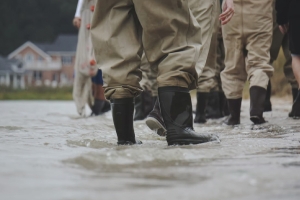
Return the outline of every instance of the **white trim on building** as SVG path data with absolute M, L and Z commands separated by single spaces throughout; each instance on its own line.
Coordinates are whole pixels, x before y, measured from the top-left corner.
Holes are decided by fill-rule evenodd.
M 8 56 L 9 59 L 11 59 L 18 55 L 18 54 L 26 48 L 29 47 L 36 51 L 36 52 L 44 58 L 49 61 L 51 60 L 51 56 L 50 56 L 42 50 L 32 43 L 32 42 L 29 41 L 25 43 L 17 49 L 10 54 Z

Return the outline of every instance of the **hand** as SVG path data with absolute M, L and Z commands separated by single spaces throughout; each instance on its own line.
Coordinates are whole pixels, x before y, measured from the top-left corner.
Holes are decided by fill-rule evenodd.
M 279 25 L 279 28 L 281 32 L 283 35 L 287 33 L 289 28 L 289 24 L 285 24 L 283 25 Z
M 81 24 L 81 18 L 75 17 L 73 20 L 73 25 L 79 29 Z
M 230 21 L 234 14 L 234 5 L 233 0 L 225 0 L 223 4 L 223 8 L 222 9 L 223 11 L 219 17 L 220 21 L 221 19 L 221 24 L 224 25 L 228 23 Z

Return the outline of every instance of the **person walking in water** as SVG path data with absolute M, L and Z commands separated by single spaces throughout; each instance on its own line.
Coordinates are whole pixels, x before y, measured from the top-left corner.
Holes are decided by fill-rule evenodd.
M 283 35 L 288 34 L 289 38 L 289 46 L 292 56 L 292 65 L 293 71 L 298 83 L 298 94 L 296 95 L 290 116 L 294 118 L 300 118 L 300 12 L 299 14 L 300 6 L 300 0 L 276 0 L 277 20 L 278 25 L 279 23 L 279 28 Z
M 78 3 L 74 20 L 73 21 L 74 26 L 79 29 L 78 42 L 76 55 L 75 68 L 75 76 L 73 92 L 73 96 L 79 115 L 85 116 L 85 105 L 88 104 L 92 111 L 92 115 L 98 115 L 109 110 L 110 110 L 110 104 L 105 99 L 104 94 L 104 90 L 102 87 L 103 83 L 101 70 L 98 70 L 94 57 L 94 53 L 91 41 L 90 26 L 95 5 L 96 1 L 94 0 L 79 0 Z
M 271 61 L 270 59 L 270 64 L 273 65 L 274 61 L 276 61 L 279 55 L 280 50 L 282 47 L 282 51 L 285 58 L 285 63 L 283 63 L 283 69 L 285 76 L 291 87 L 291 91 L 293 99 L 293 103 L 295 101 L 298 94 L 298 84 L 293 72 L 292 65 L 292 58 L 289 47 L 289 43 L 288 34 L 282 34 L 277 23 L 276 10 L 275 8 L 276 0 L 274 0 L 273 5 L 273 36 L 272 43 L 270 51 Z M 267 89 L 267 93 L 264 107 L 264 111 L 267 112 L 272 111 L 272 104 L 270 100 L 271 96 L 271 83 L 270 81 Z M 293 110 L 287 116 L 292 117 Z
M 218 85 L 217 80 L 215 76 L 215 71 L 217 48 L 217 34 L 220 27 L 220 23 L 219 16 L 221 11 L 220 2 L 219 0 L 210 0 L 204 1 L 192 0 L 190 4 L 191 10 L 194 14 L 196 19 L 201 27 L 202 43 L 202 52 L 197 60 L 196 69 L 198 76 L 197 99 L 196 114 L 195 118 L 194 123 L 205 123 L 206 121 L 205 116 L 206 112 L 205 112 L 208 101 L 208 95 L 210 90 Z M 146 120 L 147 126 L 152 130 L 156 131 L 157 134 L 161 136 L 165 136 L 166 130 L 163 120 L 160 113 L 159 104 L 157 100 L 153 109 L 148 116 Z M 226 2 L 224 5 L 224 11 L 226 11 L 228 3 Z M 151 66 L 152 72 L 154 67 L 155 66 Z M 156 93 L 153 90 L 152 93 Z
M 142 143 L 136 139 L 133 125 L 134 97 L 138 96 L 142 91 L 139 82 L 141 79 L 141 72 L 140 68 L 142 53 L 144 52 L 150 64 L 158 66 L 158 97 L 160 106 L 160 110 L 167 130 L 167 141 L 169 145 L 197 144 L 211 141 L 218 140 L 217 136 L 209 134 L 198 133 L 194 131 L 193 125 L 192 106 L 189 90 L 196 89 L 198 76 L 195 67 L 196 63 L 201 51 L 201 29 L 190 8 L 190 0 L 114 0 L 107 1 L 103 0 L 98 0 L 92 24 L 92 38 L 97 62 L 103 71 L 103 77 L 106 84 L 105 91 L 106 98 L 110 100 L 112 104 L 112 111 L 113 119 L 118 139 L 118 145 Z M 227 21 L 233 14 L 234 10 L 230 7 L 224 14 L 222 20 Z M 207 0 L 200 0 L 199 5 L 203 1 Z
M 228 125 L 235 125 L 240 124 L 240 114 L 243 90 L 246 80 L 248 79 L 250 83 L 250 120 L 255 124 L 261 124 L 266 122 L 263 117 L 264 105 L 269 79 L 273 74 L 273 67 L 269 64 L 270 58 L 270 50 L 272 39 L 273 26 L 272 7 L 273 0 L 265 0 L 261 1 L 255 0 L 234 0 L 235 10 L 235 14 L 230 22 L 226 25 L 222 27 L 223 36 L 225 48 L 225 68 L 221 74 L 222 83 L 222 87 L 227 98 L 230 115 L 224 123 Z

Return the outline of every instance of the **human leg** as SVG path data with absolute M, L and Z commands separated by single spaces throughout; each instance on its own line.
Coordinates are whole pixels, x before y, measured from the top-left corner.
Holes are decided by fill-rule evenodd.
M 157 85 L 157 81 L 156 80 L 157 74 L 155 74 L 150 66 L 146 57 L 144 53 L 141 61 L 142 79 L 140 82 L 141 88 L 142 86 L 143 91 L 139 96 L 135 98 L 135 113 L 134 120 L 144 120 L 152 110 L 155 102 L 155 99 L 153 98 L 152 91 L 153 85 Z
M 166 136 L 166 127 L 163 120 L 161 113 L 158 97 L 158 92 L 157 77 L 158 71 L 157 66 L 150 66 L 150 65 L 146 59 L 148 67 L 148 69 L 147 82 L 150 84 L 148 84 L 151 91 L 154 104 L 153 108 L 149 114 L 146 119 L 146 124 L 150 129 L 154 131 L 160 136 Z M 142 62 L 143 64 L 143 60 L 142 58 Z
M 243 34 L 241 30 L 243 25 L 242 16 L 242 2 L 238 1 L 234 1 L 235 5 L 235 14 L 230 22 L 224 26 L 222 28 L 223 37 L 225 49 L 225 69 L 221 72 L 222 87 L 226 97 L 228 101 L 228 108 L 230 113 L 229 117 L 225 120 L 225 124 L 230 125 L 236 125 L 240 123 L 240 112 L 242 99 L 242 95 L 245 82 L 247 78 L 247 74 L 245 68 L 245 56 L 246 56 L 243 44 Z
M 212 41 L 211 43 L 209 52 L 207 62 L 200 76 L 198 81 L 197 96 L 197 101 L 195 123 L 205 123 L 206 121 L 206 111 L 208 103 L 212 104 L 214 108 L 210 110 L 210 117 L 213 118 L 218 118 L 219 115 L 221 115 L 219 105 L 220 107 L 220 104 L 219 97 L 217 92 L 213 92 L 212 95 L 213 95 L 213 99 L 209 98 L 211 94 L 210 93 L 212 89 L 212 88 L 217 87 L 217 82 L 215 76 L 216 54 L 216 39 L 215 34 L 213 34 Z M 204 104 L 202 105 L 197 105 L 199 104 Z M 209 103 L 209 99 L 211 100 Z
M 98 0 L 95 8 L 95 12 L 92 24 L 92 39 L 97 63 L 103 71 L 103 76 L 105 84 L 105 95 L 107 99 L 111 100 L 113 120 L 118 138 L 118 144 L 132 144 L 139 143 L 135 138 L 133 126 L 134 98 L 142 92 L 139 82 L 141 79 L 141 73 L 140 66 L 142 53 L 141 34 L 141 27 L 134 10 L 134 6 L 131 0 L 109 0 L 111 1 Z
M 158 89 L 159 103 L 163 118 L 167 131 L 167 141 L 169 145 L 180 144 L 194 144 L 206 142 L 217 139 L 215 136 L 196 133 L 193 129 L 191 97 L 188 91 L 196 88 L 197 78 L 195 67 L 201 48 L 201 30 L 199 25 L 193 14 L 190 10 L 188 1 L 158 0 L 144 1 L 134 0 L 135 8 L 139 19 L 143 28 L 143 42 L 146 55 L 150 64 L 158 67 Z M 148 13 L 152 13 L 150 17 Z
M 212 115 L 213 118 L 217 118 L 220 114 L 220 110 L 219 108 L 220 104 L 219 100 L 219 96 L 214 96 L 213 101 L 209 102 L 209 94 L 212 89 L 217 87 L 218 82 L 215 76 L 216 59 L 217 51 L 217 47 L 218 43 L 217 42 L 218 32 L 220 27 L 220 23 L 218 17 L 220 13 L 220 4 L 218 0 L 213 0 L 212 14 L 210 24 L 210 29 L 208 29 L 208 36 L 205 35 L 203 36 L 211 39 L 204 42 L 202 47 L 205 48 L 200 57 L 197 63 L 196 67 L 198 70 L 198 76 L 197 99 L 196 116 L 194 122 L 197 123 L 206 123 L 206 115 L 207 107 L 208 103 L 214 103 L 213 107 L 214 107 Z M 204 63 L 204 68 L 202 65 L 203 60 L 207 60 Z M 204 50 L 208 49 L 208 55 Z M 206 4 L 207 4 L 211 1 L 207 1 Z M 201 20 L 199 24 L 202 24 Z M 203 27 L 204 30 L 207 27 Z M 204 58 L 202 57 L 207 56 Z
M 270 49 L 272 41 L 273 24 L 272 11 L 272 5 L 273 1 L 270 0 L 263 3 L 255 1 L 251 1 L 244 6 L 244 16 L 248 18 L 252 18 L 258 23 L 254 23 L 246 19 L 244 25 L 244 30 L 246 38 L 246 43 L 247 57 L 246 61 L 247 65 L 246 68 L 250 85 L 250 119 L 256 124 L 260 124 L 265 122 L 263 115 L 264 107 L 269 79 L 273 74 L 274 68 L 269 64 L 270 60 Z
M 218 91 L 220 100 L 220 110 L 223 116 L 227 116 L 229 115 L 227 99 L 222 88 L 221 76 L 221 72 L 225 69 L 225 62 L 224 64 L 225 56 L 225 51 L 222 33 L 221 29 L 220 28 L 218 35 L 218 39 L 217 58 L 217 63 L 216 68 L 215 77 L 218 83 L 218 86 L 214 89 L 212 90 L 217 91 Z

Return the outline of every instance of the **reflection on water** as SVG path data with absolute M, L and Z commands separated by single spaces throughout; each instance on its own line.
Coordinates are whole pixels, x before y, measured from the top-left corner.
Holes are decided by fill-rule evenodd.
M 168 147 L 165 138 L 158 136 L 146 127 L 143 121 L 135 122 L 135 129 L 137 137 L 142 140 L 143 145 L 130 146 L 116 146 L 116 138 L 110 113 L 97 117 L 81 118 L 76 115 L 74 102 L 20 101 L 0 102 L 1 117 L 0 124 L 0 199 L 130 199 L 283 199 L 299 199 L 300 193 L 300 125 L 298 121 L 287 118 L 287 109 L 280 101 L 273 105 L 274 111 L 265 115 L 269 123 L 258 126 L 252 125 L 248 118 L 248 102 L 243 102 L 242 125 L 233 127 L 222 126 L 222 120 L 210 120 L 204 125 L 195 125 L 195 129 L 200 132 L 218 134 L 222 141 L 197 145 L 177 146 Z

